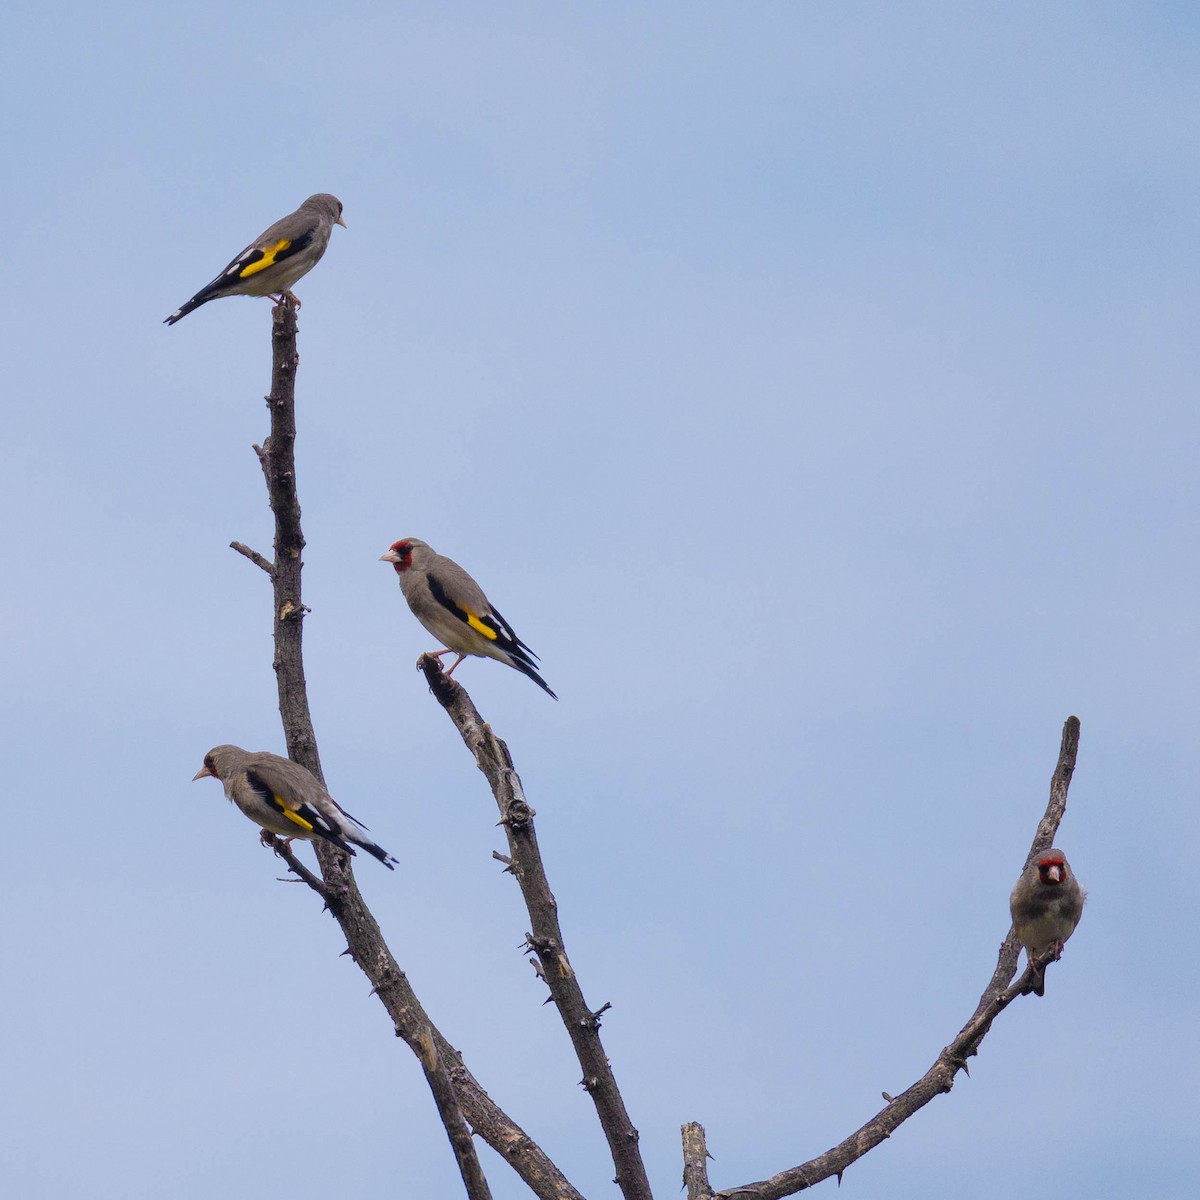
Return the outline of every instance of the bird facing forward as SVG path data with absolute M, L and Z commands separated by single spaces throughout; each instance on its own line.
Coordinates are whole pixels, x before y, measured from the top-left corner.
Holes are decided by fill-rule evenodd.
M 237 746 L 227 744 L 214 747 L 205 755 L 202 766 L 192 781 L 212 776 L 222 783 L 226 796 L 249 818 L 264 830 L 290 838 L 323 839 L 354 856 L 356 844 L 378 859 L 391 870 L 398 861 L 371 840 L 368 829 L 340 807 L 317 778 L 303 766 L 270 752 L 249 752 Z
M 481 587 L 464 569 L 452 560 L 437 553 L 423 541 L 409 537 L 394 542 L 380 560 L 392 563 L 398 576 L 401 590 L 412 612 L 424 627 L 447 648 L 432 653 L 437 657 L 456 652 L 458 656 L 446 673 L 448 677 L 467 655 L 493 658 L 525 674 L 553 698 L 557 697 L 536 670 L 537 656 L 517 636 L 510 625 L 488 600 Z
M 1010 908 L 1015 931 L 1026 949 L 1028 962 L 1032 963 L 1037 956 L 1053 948 L 1057 959 L 1065 942 L 1072 934 L 1080 920 L 1086 896 L 1061 850 L 1052 848 L 1038 855 L 1027 865 L 1011 893 Z M 1033 992 L 1039 996 L 1044 995 L 1044 968 L 1036 973 L 1033 983 Z
M 211 300 L 233 295 L 270 296 L 280 302 L 287 297 L 298 308 L 299 302 L 289 289 L 316 265 L 326 250 L 334 223 L 346 227 L 342 215 L 342 203 L 334 196 L 322 193 L 311 196 L 294 212 L 274 223 L 230 262 L 218 276 L 167 318 L 163 322 L 171 326 L 195 309 Z

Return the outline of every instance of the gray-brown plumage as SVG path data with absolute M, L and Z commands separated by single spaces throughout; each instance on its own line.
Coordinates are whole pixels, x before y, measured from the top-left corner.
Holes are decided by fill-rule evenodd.
M 195 309 L 211 300 L 233 295 L 289 297 L 297 308 L 300 302 L 290 293 L 291 287 L 319 262 L 327 248 L 334 223 L 346 227 L 342 215 L 342 203 L 334 196 L 322 193 L 311 196 L 294 212 L 274 223 L 231 261 L 221 273 L 166 319 L 164 323 L 172 325 Z
M 313 774 L 301 765 L 270 752 L 249 752 L 237 746 L 226 744 L 216 746 L 205 755 L 202 767 L 192 779 L 214 777 L 222 783 L 226 795 L 249 818 L 265 830 L 288 837 L 326 840 L 351 855 L 355 854 L 354 846 L 359 846 L 392 869 L 397 861 L 372 840 L 366 827 L 342 809 Z
M 1053 848 L 1039 854 L 1027 865 L 1011 893 L 1010 907 L 1014 928 L 1026 950 L 1029 963 L 1047 950 L 1054 949 L 1056 960 L 1080 920 L 1086 896 L 1061 850 Z M 1034 994 L 1044 995 L 1044 968 L 1036 973 L 1033 985 Z
M 410 537 L 394 542 L 380 560 L 392 563 L 398 576 L 401 589 L 410 609 L 424 627 L 448 649 L 433 652 L 437 658 L 452 652 L 459 655 L 446 673 L 448 677 L 467 655 L 491 657 L 527 675 L 553 698 L 558 698 L 538 673 L 536 656 L 489 601 L 478 583 L 456 562 L 437 553 L 423 541 Z

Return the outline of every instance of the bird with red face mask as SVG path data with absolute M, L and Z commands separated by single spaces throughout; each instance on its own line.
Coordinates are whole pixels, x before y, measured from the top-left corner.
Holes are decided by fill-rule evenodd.
M 558 698 L 538 673 L 536 656 L 489 601 L 478 583 L 456 562 L 437 553 L 423 541 L 409 537 L 394 542 L 380 560 L 392 563 L 408 606 L 421 624 L 448 649 L 432 652 L 436 658 L 454 652 L 458 656 L 446 673 L 448 677 L 467 655 L 493 658 L 525 674 L 553 698 Z
M 1052 848 L 1033 857 L 1018 880 L 1010 896 L 1010 908 L 1014 929 L 1025 948 L 1029 963 L 1048 950 L 1053 949 L 1057 960 L 1065 942 L 1073 933 L 1080 919 L 1086 896 L 1061 850 Z M 1044 968 L 1036 973 L 1032 987 L 1034 994 L 1044 995 Z

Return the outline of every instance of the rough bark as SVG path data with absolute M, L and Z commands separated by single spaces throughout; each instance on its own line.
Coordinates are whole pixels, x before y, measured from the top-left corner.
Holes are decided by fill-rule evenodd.
M 349 856 L 322 841 L 313 843 L 321 870 L 320 879 L 301 865 L 288 847 L 270 836 L 266 837 L 294 873 L 320 894 L 345 935 L 348 953 L 372 983 L 395 1028 L 421 1062 L 433 1092 L 471 1200 L 489 1200 L 490 1196 L 467 1126 L 507 1160 L 535 1194 L 545 1200 L 583 1200 L 578 1193 L 531 1138 L 495 1104 L 463 1064 L 459 1054 L 428 1017 L 388 947 L 355 882 Z M 266 400 L 270 415 L 270 434 L 261 447 L 255 447 L 264 475 L 275 523 L 274 561 L 235 541 L 232 547 L 262 568 L 272 581 L 274 604 L 274 660 L 280 712 L 289 756 L 324 781 L 307 697 L 302 650 L 304 607 L 301 590 L 303 538 L 295 468 L 295 381 L 298 362 L 296 313 L 288 303 L 275 307 L 272 328 L 273 357 L 271 391 Z
M 288 845 L 267 833 L 263 838 L 322 899 L 344 933 L 349 954 L 371 982 L 395 1028 L 420 1061 L 457 1160 L 469 1200 L 491 1200 L 471 1136 L 475 1133 L 502 1156 L 541 1200 L 583 1200 L 534 1141 L 493 1102 L 429 1018 L 389 950 L 356 885 L 349 856 L 326 843 L 315 843 L 320 875 L 301 865 Z M 652 1200 L 638 1141 L 599 1038 L 600 1017 L 609 1005 L 591 1011 L 568 958 L 554 900 L 539 853 L 533 819 L 507 747 L 485 723 L 462 687 L 444 675 L 438 660 L 425 655 L 419 666 L 491 785 L 508 841 L 507 865 L 519 884 L 532 924 L 525 942 L 560 1014 L 583 1070 L 582 1085 L 592 1098 L 616 1168 L 616 1181 L 626 1200 Z M 303 668 L 302 535 L 295 468 L 296 317 L 286 302 L 275 309 L 272 330 L 271 435 L 257 451 L 276 525 L 273 560 L 236 541 L 232 547 L 262 569 L 273 582 L 275 661 L 280 711 L 289 757 L 323 778 L 308 702 Z M 1035 974 L 1031 966 L 1013 983 L 1021 945 L 1012 929 L 1000 947 L 997 965 L 972 1015 L 921 1078 L 896 1098 L 885 1094 L 886 1107 L 841 1143 L 814 1159 L 766 1179 L 713 1193 L 708 1178 L 704 1127 L 692 1122 L 683 1127 L 684 1182 L 689 1200 L 746 1198 L 776 1200 L 843 1172 L 937 1095 L 950 1091 L 999 1014 L 1020 995 L 1029 993 Z M 1064 812 L 1078 747 L 1079 721 L 1073 716 L 1066 723 L 1047 807 L 1026 862 L 1052 844 Z M 1045 967 L 1055 957 L 1048 951 L 1033 967 Z
M 509 868 L 520 888 L 533 927 L 526 935 L 527 950 L 533 955 L 565 1027 L 583 1072 L 581 1085 L 591 1096 L 614 1163 L 616 1182 L 626 1200 L 651 1200 L 650 1186 L 638 1144 L 638 1132 L 629 1117 L 599 1035 L 601 1014 L 609 1007 L 606 1003 L 594 1012 L 585 1001 L 576 973 L 569 961 L 555 903 L 537 845 L 533 809 L 528 805 L 506 744 L 484 722 L 464 688 L 454 679 L 444 674 L 439 659 L 427 653 L 417 662 L 434 694 L 451 719 L 491 787 L 507 837 L 510 856 Z
M 687 1193 L 687 1200 L 710 1200 L 713 1194 L 707 1171 L 707 1160 L 711 1157 L 707 1151 L 705 1131 L 703 1126 L 695 1122 L 690 1122 L 683 1125 L 681 1129 L 683 1164 L 683 1183 Z

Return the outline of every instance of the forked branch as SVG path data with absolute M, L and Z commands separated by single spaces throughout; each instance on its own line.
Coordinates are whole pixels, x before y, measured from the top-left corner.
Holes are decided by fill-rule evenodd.
M 273 845 L 295 874 L 320 895 L 345 935 L 348 953 L 370 981 L 392 1021 L 397 1036 L 403 1038 L 421 1062 L 443 1120 L 470 1200 L 490 1200 L 471 1134 L 476 1134 L 501 1155 L 541 1200 L 583 1200 L 578 1193 L 530 1137 L 495 1104 L 463 1064 L 460 1055 L 432 1023 L 392 955 L 358 889 L 347 854 L 324 842 L 314 842 L 321 878 L 304 869 L 289 848 L 276 840 Z M 273 358 L 271 394 L 266 398 L 271 420 L 270 436 L 256 452 L 262 467 L 275 520 L 274 563 L 236 542 L 233 547 L 261 568 L 271 577 L 274 602 L 274 659 L 280 710 L 289 757 L 323 779 L 306 691 L 302 652 L 303 617 L 307 611 L 301 600 L 302 535 L 294 458 L 295 424 L 296 316 L 289 304 L 275 307 L 272 330 Z

